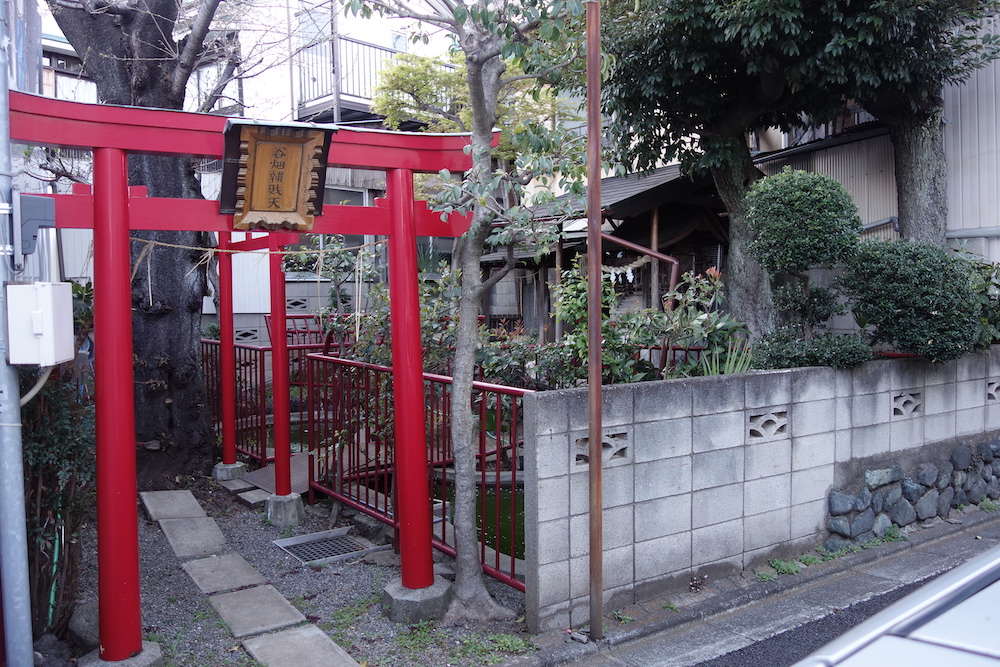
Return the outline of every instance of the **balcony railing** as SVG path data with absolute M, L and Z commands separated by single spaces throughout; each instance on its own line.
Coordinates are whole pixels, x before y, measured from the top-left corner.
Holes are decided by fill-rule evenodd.
M 307 102 L 335 95 L 337 91 L 334 67 L 333 48 L 337 47 L 337 61 L 339 68 L 340 95 L 366 101 L 371 99 L 379 71 L 396 58 L 399 52 L 393 49 L 379 46 L 347 37 L 338 37 L 330 41 L 325 41 L 302 50 L 299 55 L 300 69 L 300 100 Z

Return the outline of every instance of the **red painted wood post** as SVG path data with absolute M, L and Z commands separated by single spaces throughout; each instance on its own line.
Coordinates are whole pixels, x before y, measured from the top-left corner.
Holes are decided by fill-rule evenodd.
M 289 360 L 286 330 L 286 301 L 285 278 L 282 268 L 283 255 L 275 237 L 272 236 L 269 245 L 271 321 L 272 403 L 274 450 L 275 494 L 279 496 L 291 495 L 290 464 L 290 407 L 289 384 Z
M 222 463 L 228 465 L 237 464 L 236 435 L 236 382 L 233 303 L 233 285 L 232 252 L 225 252 L 230 249 L 231 233 L 223 232 L 219 234 L 219 249 L 224 251 L 219 253 L 218 261 L 219 279 L 219 308 L 220 342 L 219 355 L 221 388 L 220 393 L 220 417 L 222 424 Z
M 387 175 L 387 197 L 389 201 L 391 234 L 388 242 L 395 426 L 395 449 L 396 511 L 399 528 L 403 587 L 413 589 L 430 587 L 434 581 L 431 539 L 432 527 L 428 481 L 428 457 L 426 441 L 417 260 L 412 171 L 404 169 L 390 169 Z
M 126 152 L 119 149 L 98 148 L 94 152 L 94 291 L 96 450 L 99 607 L 101 658 L 107 661 L 123 661 L 142 650 L 136 491 L 135 418 L 130 276 L 129 214 Z

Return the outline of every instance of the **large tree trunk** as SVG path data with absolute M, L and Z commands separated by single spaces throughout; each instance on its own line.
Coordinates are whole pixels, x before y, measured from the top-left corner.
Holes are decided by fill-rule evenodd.
M 747 152 L 739 163 L 727 163 L 711 169 L 718 193 L 725 204 L 729 215 L 729 244 L 726 273 L 724 277 L 730 311 L 735 318 L 746 323 L 755 341 L 775 328 L 775 313 L 769 277 L 766 271 L 754 257 L 748 253 L 747 246 L 751 238 L 746 222 L 745 196 L 753 181 L 762 176 Z
M 207 416 L 199 344 L 201 302 L 207 288 L 201 250 L 153 246 L 141 263 L 134 267 L 133 296 L 133 329 L 135 360 L 137 439 L 144 441 L 156 439 L 169 447 L 167 454 L 139 452 L 139 484 L 145 486 L 174 475 L 203 473 L 214 458 L 213 439 Z M 183 106 L 183 86 L 177 86 L 173 76 L 179 46 L 172 37 L 179 4 L 173 0 L 140 0 L 139 4 L 89 14 L 82 6 L 73 7 L 52 0 L 49 5 L 62 31 L 83 60 L 85 73 L 95 81 L 101 101 L 111 104 L 176 109 Z M 200 190 L 192 172 L 190 160 L 136 155 L 129 160 L 130 185 L 147 185 L 149 196 L 174 197 L 201 197 Z M 132 232 L 132 236 L 187 247 L 205 247 L 206 234 L 190 232 Z M 133 264 L 145 244 L 133 243 Z
M 901 234 L 905 239 L 925 243 L 944 245 L 946 241 L 948 203 L 947 198 L 947 166 L 944 153 L 942 124 L 943 114 L 943 101 L 922 113 L 910 113 L 906 110 L 887 110 L 879 114 L 877 105 L 872 110 L 888 127 L 893 144 L 898 216 Z
M 485 207 L 476 207 L 470 229 L 455 246 L 460 277 L 459 316 L 451 394 L 452 429 L 451 434 L 455 471 L 454 523 L 456 544 L 456 574 L 451 605 L 444 619 L 445 623 L 457 623 L 467 619 L 509 618 L 513 613 L 494 602 L 486 589 L 482 571 L 476 512 L 477 485 L 476 462 L 478 438 L 474 437 L 472 398 L 476 354 L 479 344 L 478 321 L 481 299 L 486 288 L 481 279 L 480 262 L 485 242 L 490 233 L 491 216 Z M 504 70 L 503 62 L 494 56 L 483 63 L 470 52 L 468 59 L 468 83 L 473 104 L 472 156 L 473 160 L 472 177 L 479 184 L 489 183 L 492 170 L 491 144 L 499 80 Z

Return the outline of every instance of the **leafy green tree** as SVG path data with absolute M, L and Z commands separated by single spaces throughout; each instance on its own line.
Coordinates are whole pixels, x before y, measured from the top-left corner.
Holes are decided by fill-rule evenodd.
M 997 11 L 997 3 L 899 0 L 854 3 L 843 0 L 743 0 L 736 2 L 681 0 L 660 3 L 647 0 L 611 0 L 605 43 L 616 59 L 606 88 L 605 107 L 611 116 L 611 130 L 626 164 L 639 169 L 651 169 L 663 161 L 679 159 L 689 169 L 710 169 L 730 217 L 729 284 L 731 308 L 758 336 L 774 327 L 773 306 L 763 269 L 745 253 L 749 237 L 742 195 L 761 174 L 753 167 L 746 141 L 746 134 L 772 127 L 784 129 L 828 119 L 850 99 L 858 100 L 888 125 L 897 149 L 897 181 L 900 221 L 906 237 L 944 241 L 944 159 L 940 151 L 941 91 L 943 84 L 963 81 L 973 70 L 996 56 L 995 40 L 973 22 Z
M 574 58 L 579 36 L 571 31 L 573 17 L 584 13 L 580 0 L 509 1 L 503 2 L 448 0 L 414 6 L 402 0 L 344 0 L 348 10 L 365 15 L 374 12 L 417 20 L 426 26 L 443 29 L 451 35 L 464 60 L 467 92 L 472 168 L 459 180 L 444 172 L 441 176 L 446 186 L 435 206 L 443 212 L 459 210 L 473 213 L 469 231 L 456 241 L 452 264 L 459 277 L 458 314 L 451 400 L 452 428 L 451 436 L 456 474 L 454 513 L 456 545 L 456 580 L 446 621 L 511 615 L 491 599 L 483 581 L 476 524 L 476 454 L 473 444 L 474 417 L 470 408 L 479 336 L 478 313 L 483 296 L 504 275 L 501 271 L 483 281 L 479 264 L 486 243 L 509 248 L 507 270 L 514 265 L 513 247 L 517 244 L 546 244 L 554 241 L 555 227 L 533 219 L 524 187 L 531 180 L 544 186 L 563 178 L 569 190 L 578 193 L 583 189 L 570 181 L 581 173 L 583 162 L 572 148 L 579 143 L 567 129 L 538 122 L 523 124 L 518 131 L 520 145 L 530 148 L 507 165 L 491 147 L 492 131 L 501 115 L 502 90 L 526 78 L 555 79 Z M 553 198 L 550 193 L 533 201 Z
M 745 220 L 744 195 L 754 181 L 764 175 L 752 164 L 746 133 L 773 127 L 788 129 L 804 122 L 803 109 L 816 118 L 828 118 L 841 106 L 842 95 L 826 88 L 820 64 L 829 32 L 829 17 L 807 10 L 799 0 L 730 3 L 682 0 L 660 3 L 647 0 L 614 0 L 609 6 L 605 45 L 615 59 L 604 93 L 604 108 L 611 118 L 610 129 L 623 163 L 640 170 L 652 169 L 665 161 L 680 160 L 687 171 L 709 169 L 729 215 L 729 246 L 727 280 L 730 306 L 736 318 L 747 323 L 756 338 L 774 328 L 774 308 L 766 271 L 746 250 L 751 238 Z M 820 2 L 821 7 L 831 7 L 834 2 Z
M 838 26 L 828 46 L 828 74 L 847 86 L 850 95 L 888 127 L 893 144 L 899 218 L 902 237 L 915 241 L 944 245 L 947 213 L 947 168 L 943 147 L 943 90 L 945 85 L 959 83 L 1000 54 L 1000 42 L 983 25 L 1000 10 L 1000 3 L 991 0 L 982 2 L 943 0 L 882 0 L 862 3 L 839 2 Z

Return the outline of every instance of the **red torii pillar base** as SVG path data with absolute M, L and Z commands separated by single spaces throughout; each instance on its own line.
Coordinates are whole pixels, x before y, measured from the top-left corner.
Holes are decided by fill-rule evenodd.
M 100 650 L 96 650 L 78 659 L 78 667 L 101 667 L 105 666 L 122 667 L 164 667 L 165 664 L 160 646 L 154 642 L 142 641 L 142 651 L 136 655 L 121 661 L 105 661 L 100 656 Z
M 384 587 L 382 597 L 382 606 L 391 622 L 409 624 L 422 621 L 441 619 L 448 609 L 452 598 L 452 583 L 440 576 L 435 574 L 432 586 L 423 588 L 411 589 L 404 586 L 401 578 L 394 579 Z

